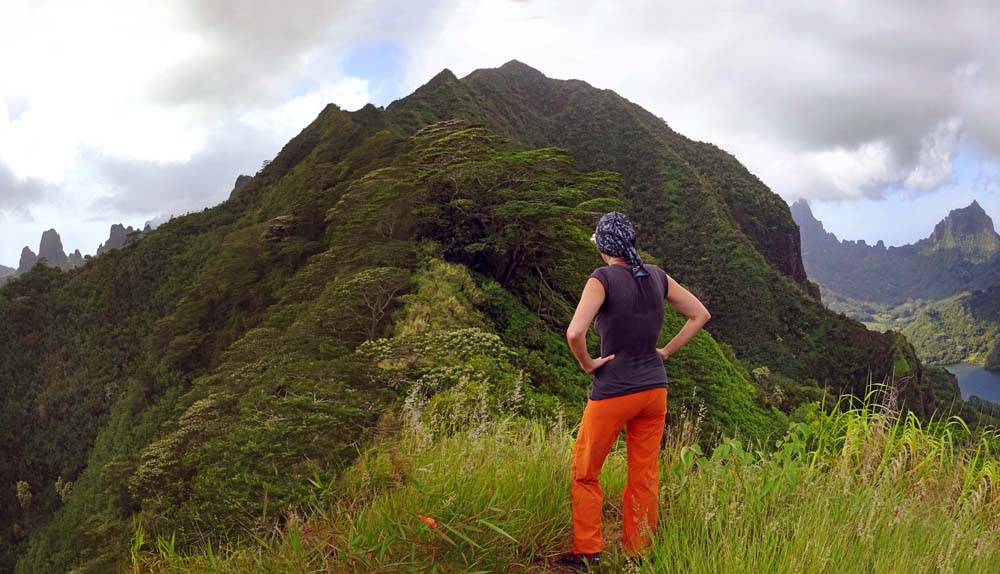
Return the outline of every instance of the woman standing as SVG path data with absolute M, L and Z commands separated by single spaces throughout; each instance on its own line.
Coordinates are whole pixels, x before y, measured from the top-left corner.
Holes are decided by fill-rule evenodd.
M 665 423 L 668 381 L 663 362 L 691 339 L 711 317 L 701 302 L 655 264 L 643 264 L 635 249 L 635 230 L 624 213 L 612 212 L 601 217 L 593 238 L 606 265 L 594 271 L 589 277 L 566 335 L 570 348 L 585 372 L 595 375 L 574 448 L 571 489 L 574 535 L 572 552 L 562 555 L 558 563 L 580 568 L 598 564 L 604 547 L 601 526 L 603 494 L 599 484 L 600 469 L 624 425 L 626 432 L 628 479 L 623 495 L 623 544 L 627 555 L 635 561 L 651 543 L 649 535 L 657 529 L 659 481 L 658 456 Z M 684 326 L 664 348 L 656 347 L 664 316 L 664 299 L 689 319 Z M 601 358 L 591 358 L 586 347 L 586 333 L 594 317 L 601 340 Z

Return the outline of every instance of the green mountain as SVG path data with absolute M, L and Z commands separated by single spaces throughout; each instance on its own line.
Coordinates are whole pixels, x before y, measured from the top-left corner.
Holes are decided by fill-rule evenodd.
M 475 71 L 460 81 L 446 69 L 412 95 L 388 106 L 385 113 L 393 123 L 411 128 L 422 123 L 456 116 L 484 124 L 531 146 L 558 146 L 568 149 L 584 169 L 609 169 L 621 174 L 625 187 L 622 201 L 640 230 L 642 246 L 664 262 L 665 268 L 699 294 L 714 314 L 710 332 L 733 347 L 738 357 L 752 368 L 767 366 L 770 370 L 800 380 L 812 379 L 834 388 L 860 390 L 870 371 L 878 380 L 891 371 L 895 339 L 868 332 L 860 325 L 827 312 L 818 302 L 818 289 L 806 279 L 799 252 L 798 232 L 787 205 L 730 155 L 710 144 L 695 142 L 671 130 L 663 120 L 609 90 L 601 90 L 579 80 L 557 81 L 522 63 L 512 61 L 497 69 Z M 925 396 L 925 409 L 934 401 Z M 832 340 L 852 343 L 830 345 Z
M 563 334 L 588 273 L 601 263 L 588 237 L 598 216 L 612 209 L 626 210 L 638 225 L 643 253 L 699 295 L 714 314 L 708 329 L 668 362 L 672 418 L 696 412 L 706 435 L 737 434 L 756 442 L 785 433 L 787 414 L 829 392 L 861 392 L 869 378 L 907 377 L 899 399 L 920 417 L 962 407 L 953 378 L 922 366 L 902 335 L 876 333 L 822 306 L 801 265 L 796 228 L 786 204 L 722 149 L 686 139 L 634 103 L 576 80 L 556 81 L 517 61 L 497 69 L 477 70 L 460 80 L 446 69 L 415 92 L 383 109 L 370 105 L 350 113 L 330 104 L 265 167 L 217 207 L 183 216 L 69 271 L 37 264 L 0 290 L 0 485 L 0 573 L 111 572 L 126 562 L 136 523 L 152 535 L 175 536 L 178 548 L 263 536 L 287 520 L 287 511 L 327 502 L 330 484 L 372 439 L 392 434 L 401 405 L 419 405 L 429 427 L 469 428 L 478 413 L 506 413 L 547 420 L 579 416 L 589 383 L 567 349 Z M 670 311 L 662 341 L 678 330 L 684 319 Z
M 922 357 L 931 362 L 944 364 L 962 362 L 978 363 L 995 370 L 1000 369 L 1000 284 L 986 289 L 965 293 L 929 305 L 923 309 L 905 326 L 904 331 L 921 353 Z
M 911 245 L 886 247 L 881 240 L 871 247 L 863 241 L 839 240 L 814 217 L 806 201 L 798 200 L 790 210 L 801 230 L 803 259 L 808 275 L 825 288 L 844 298 L 894 307 L 910 300 L 941 300 L 961 292 L 984 288 L 1000 283 L 1000 236 L 996 233 L 992 220 L 975 200 L 965 208 L 952 210 L 934 229 L 930 236 Z
M 952 210 L 934 229 L 930 236 L 911 245 L 886 248 L 882 242 L 870 247 L 863 241 L 840 241 L 815 218 L 806 202 L 801 200 L 792 205 L 792 213 L 801 228 L 804 261 L 810 275 L 820 283 L 823 300 L 830 308 L 859 320 L 874 329 L 894 329 L 903 332 L 924 360 L 938 364 L 966 361 L 983 364 L 991 354 L 1000 358 L 1000 349 L 994 355 L 1000 323 L 1000 239 L 989 216 L 975 200 L 965 208 Z
M 953 210 L 940 222 L 936 225 L 934 230 L 928 238 L 917 242 L 915 246 L 921 254 L 928 255 L 947 252 L 957 252 L 967 261 L 974 264 L 985 264 L 995 261 L 1000 251 L 1000 236 L 996 232 L 992 220 L 975 200 L 968 207 Z

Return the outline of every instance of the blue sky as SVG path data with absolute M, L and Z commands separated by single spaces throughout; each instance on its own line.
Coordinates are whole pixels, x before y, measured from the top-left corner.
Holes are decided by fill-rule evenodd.
M 1000 164 L 977 147 L 967 143 L 959 146 L 954 161 L 954 172 L 950 180 L 934 191 L 916 194 L 897 187 L 888 191 L 882 198 L 832 201 L 811 201 L 810 205 L 816 218 L 823 222 L 826 229 L 836 234 L 839 239 L 863 239 L 870 245 L 882 239 L 887 246 L 908 244 L 928 236 L 935 226 L 950 210 L 965 207 L 975 199 L 996 222 L 1000 215 Z
M 405 96 L 407 92 L 404 80 L 406 61 L 405 48 L 393 42 L 382 41 L 373 43 L 365 43 L 357 46 L 347 55 L 343 67 L 344 73 L 367 80 L 371 102 L 377 106 L 386 106 L 394 100 Z

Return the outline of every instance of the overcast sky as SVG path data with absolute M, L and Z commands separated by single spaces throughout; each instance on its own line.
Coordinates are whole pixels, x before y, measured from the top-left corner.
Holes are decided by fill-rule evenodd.
M 765 2 L 615 2 L 592 8 L 571 0 L 403 2 L 284 0 L 280 2 L 216 0 L 1 0 L 0 5 L 0 262 L 13 267 L 24 244 L 36 249 L 43 229 L 58 228 L 68 249 L 92 254 L 114 222 L 136 226 L 224 201 L 238 173 L 253 173 L 330 101 L 352 111 L 370 101 L 381 106 L 409 93 L 446 66 L 460 76 L 516 58 L 555 78 L 577 78 L 617 92 L 643 106 L 689 137 L 712 142 L 732 152 L 786 201 L 806 196 L 828 228 L 842 237 L 901 244 L 923 237 L 947 211 L 978 199 L 991 214 L 1000 217 L 1000 68 L 1000 43 L 993 39 L 1000 26 L 1000 3 L 907 1 L 802 3 L 795 0 Z

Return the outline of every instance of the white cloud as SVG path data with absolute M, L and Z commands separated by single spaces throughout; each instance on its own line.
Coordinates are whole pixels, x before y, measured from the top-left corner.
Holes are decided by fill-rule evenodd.
M 314 118 L 328 102 L 353 110 L 369 101 L 367 82 L 349 77 L 316 56 L 320 52 L 344 48 L 360 33 L 359 22 L 368 17 L 353 0 L 293 0 L 279 4 L 201 0 L 134 2 L 126 0 L 5 0 L 0 6 L 0 212 L 4 217 L 0 261 L 9 265 L 24 244 L 35 244 L 42 227 L 54 226 L 68 235 L 66 245 L 72 246 L 73 231 L 137 217 L 154 218 L 204 207 L 224 199 L 238 173 L 251 173 Z M 106 234 L 105 229 L 78 247 L 89 253 Z M 73 198 L 74 209 L 68 209 L 67 197 Z
M 318 112 L 329 102 L 335 102 L 344 109 L 355 110 L 360 108 L 370 101 L 367 81 L 358 78 L 346 77 L 335 83 L 324 83 L 308 93 L 295 97 L 267 110 L 256 109 L 239 115 L 239 120 L 248 126 L 261 130 L 276 133 L 296 133 L 314 120 Z
M 42 227 L 77 228 L 78 222 L 151 217 L 203 207 L 224 197 L 238 171 L 253 171 L 307 124 L 330 101 L 354 110 L 370 99 L 367 77 L 349 77 L 338 68 L 343 57 L 359 44 L 389 42 L 401 46 L 406 59 L 404 86 L 410 92 L 446 66 L 460 76 L 516 58 L 555 78 L 576 78 L 617 92 L 663 118 L 684 135 L 717 144 L 731 152 L 784 197 L 841 198 L 878 197 L 890 189 L 923 194 L 951 180 L 956 146 L 967 141 L 1000 156 L 1000 56 L 994 40 L 1000 5 L 986 0 L 939 4 L 902 1 L 805 3 L 786 0 L 765 3 L 708 1 L 583 3 L 567 0 L 507 1 L 452 0 L 397 3 L 354 0 L 288 0 L 280 3 L 227 0 L 91 0 L 4 0 L 0 5 L 0 211 L 7 231 L 34 214 L 36 230 L 19 240 L 0 234 L 0 262 L 38 238 Z
M 995 22 L 1000 21 L 1000 5 L 986 1 L 934 4 L 897 1 L 874 3 L 856 1 L 823 3 L 779 2 L 647 2 L 586 4 L 564 0 L 483 3 L 472 0 L 456 0 L 440 13 L 442 21 L 422 34 L 402 36 L 412 53 L 408 81 L 411 89 L 445 66 L 461 77 L 476 68 L 496 66 L 514 57 L 555 78 L 580 78 L 600 88 L 610 88 L 667 120 L 673 128 L 694 139 L 711 141 L 733 153 L 784 197 L 850 198 L 880 195 L 899 186 L 916 193 L 936 188 L 949 179 L 955 146 L 964 136 L 991 146 L 994 153 L 1000 153 L 1000 116 L 994 112 L 1000 96 L 1000 55 L 995 47 Z
M 906 177 L 904 182 L 907 187 L 919 190 L 929 190 L 934 189 L 949 179 L 953 173 L 953 160 L 957 150 L 962 130 L 962 121 L 957 117 L 953 117 L 941 123 L 932 131 L 924 136 L 922 140 L 919 158 L 916 166 Z

